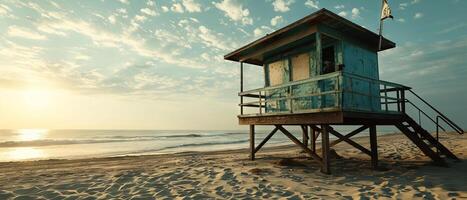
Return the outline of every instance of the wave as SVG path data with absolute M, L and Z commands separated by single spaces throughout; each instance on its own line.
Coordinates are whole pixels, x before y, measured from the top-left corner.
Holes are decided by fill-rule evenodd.
M 221 135 L 219 134 L 197 134 L 190 133 L 186 134 L 181 134 L 161 135 L 145 135 L 125 136 L 102 136 L 97 138 L 110 139 L 126 139 L 131 140 L 146 139 L 150 139 L 169 138 L 180 138 L 184 137 L 188 138 L 197 137 L 212 137 Z
M 122 142 L 127 142 L 130 140 L 52 140 L 46 139 L 48 140 L 42 140 L 22 141 L 12 141 L 0 142 L 0 148 L 13 147 L 31 147 L 46 146 L 61 145 L 82 144 L 92 144 L 101 143 Z
M 26 141 L 10 141 L 0 142 L 0 148 L 21 147 L 34 147 L 47 146 L 62 145 L 85 144 L 111 143 L 120 142 L 129 142 L 160 141 L 165 139 L 178 138 L 182 139 L 183 138 L 191 138 L 214 137 L 222 136 L 219 134 L 204 135 L 200 134 L 181 134 L 179 135 L 170 135 L 148 136 L 141 135 L 135 136 L 107 136 L 97 137 L 93 139 L 49 139 Z
M 228 133 L 224 133 L 224 135 L 246 135 L 246 133 L 238 132 L 226 132 Z

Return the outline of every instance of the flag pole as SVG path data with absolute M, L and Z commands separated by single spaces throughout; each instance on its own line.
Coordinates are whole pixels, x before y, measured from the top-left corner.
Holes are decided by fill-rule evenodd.
M 380 51 L 382 47 L 382 36 L 383 38 L 382 34 L 383 24 L 383 20 L 380 15 L 379 22 L 380 20 L 379 29 L 379 42 L 378 51 Z M 382 0 L 381 3 L 381 11 L 383 10 L 384 4 L 384 0 Z

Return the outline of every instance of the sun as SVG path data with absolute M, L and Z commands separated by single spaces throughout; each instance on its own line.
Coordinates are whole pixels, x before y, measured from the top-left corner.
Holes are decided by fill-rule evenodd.
M 52 98 L 51 97 L 51 92 L 46 90 L 34 89 L 29 89 L 31 90 L 26 90 L 21 93 L 23 103 L 27 105 L 28 107 L 37 108 L 42 108 L 48 106 Z

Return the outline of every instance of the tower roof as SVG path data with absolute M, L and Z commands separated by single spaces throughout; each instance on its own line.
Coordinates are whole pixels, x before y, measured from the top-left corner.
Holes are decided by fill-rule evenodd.
M 381 48 L 382 49 L 378 50 L 379 39 L 379 35 L 365 28 L 342 17 L 324 8 L 307 16 L 282 28 L 256 40 L 224 56 L 224 59 L 238 62 L 241 61 L 247 63 L 258 65 L 262 65 L 262 59 L 245 57 L 245 56 L 265 47 L 277 40 L 285 38 L 292 33 L 304 28 L 314 26 L 319 24 L 323 24 L 333 29 L 337 30 L 343 34 L 365 44 L 369 47 L 372 47 L 372 50 L 377 51 L 381 51 L 395 47 L 395 43 L 383 37 Z

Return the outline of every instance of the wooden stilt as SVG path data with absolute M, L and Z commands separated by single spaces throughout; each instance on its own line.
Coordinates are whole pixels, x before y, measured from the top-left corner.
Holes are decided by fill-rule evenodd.
M 250 159 L 253 160 L 255 159 L 255 140 L 254 142 L 255 138 L 255 128 L 254 126 L 256 125 L 250 125 L 249 136 L 250 134 Z
M 371 162 L 373 169 L 377 169 L 378 167 L 378 157 L 377 142 L 376 125 L 372 125 L 369 127 L 370 139 L 371 159 Z
M 321 125 L 321 130 L 322 142 L 321 140 L 322 146 L 322 165 L 321 172 L 326 174 L 330 174 L 331 173 L 330 168 L 330 158 L 329 153 L 330 155 L 329 136 L 329 132 L 328 134 L 329 126 L 327 125 Z
M 313 129 L 312 128 L 310 133 L 311 143 L 311 149 L 313 153 L 316 153 L 316 140 L 317 136 L 316 135 L 316 131 Z
M 301 125 L 302 131 L 302 141 L 303 139 L 302 143 L 306 146 L 304 147 L 308 147 L 308 126 L 304 125 Z

